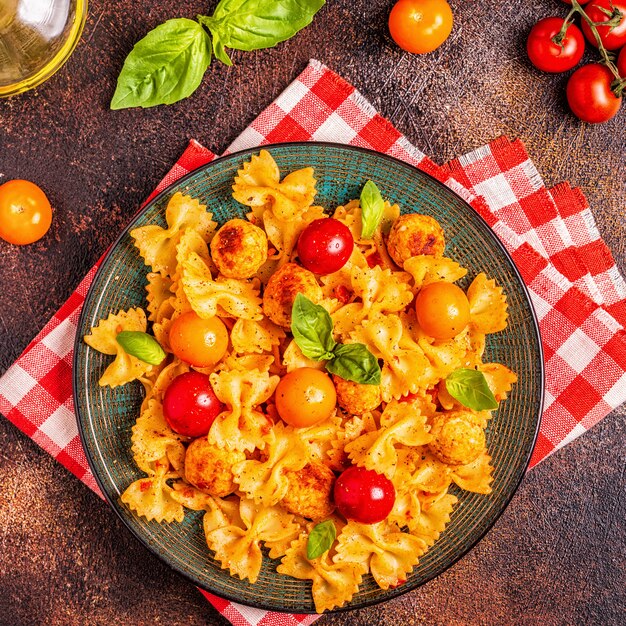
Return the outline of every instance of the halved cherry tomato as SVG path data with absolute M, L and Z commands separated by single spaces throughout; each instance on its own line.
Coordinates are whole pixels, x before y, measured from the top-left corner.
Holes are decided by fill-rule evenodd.
M 332 415 L 336 405 L 336 390 L 329 376 L 322 371 L 306 367 L 296 369 L 287 374 L 280 380 L 275 393 L 275 402 L 278 413 L 285 422 L 295 427 L 307 427 L 326 420 Z
M 621 50 L 618 56 L 616 63 L 617 68 L 619 73 L 621 77 L 626 79 L 626 45 Z
M 606 66 L 595 63 L 582 66 L 574 72 L 567 83 L 566 94 L 569 105 L 572 111 L 579 119 L 591 123 L 601 123 L 607 121 L 616 115 L 619 110 L 622 99 L 615 96 L 611 89 L 614 76 Z
M 431 52 L 443 44 L 450 34 L 453 26 L 453 15 L 447 0 L 399 0 L 394 6 L 389 16 L 389 28 L 391 36 L 399 47 L 409 52 L 421 54 Z
M 221 360 L 227 350 L 229 335 L 224 323 L 217 317 L 206 319 L 201 318 L 192 310 L 176 318 L 172 324 L 169 335 L 170 345 L 175 355 L 182 360 L 197 367 L 207 367 L 215 364 Z
M 163 404 L 163 411 L 166 420 L 171 429 L 180 434 L 191 437 L 199 437 L 207 434 L 216 417 L 223 409 L 223 405 L 215 394 L 211 386 L 209 376 L 195 371 L 191 371 L 175 377 L 164 393 Z
M 50 203 L 44 192 L 34 183 L 24 180 L 12 180 L 0 185 L 0 237 L 10 243 L 20 245 L 30 244 L 42 238 L 50 228 L 52 217 L 52 211 Z
M 585 43 L 582 33 L 578 27 L 573 24 L 568 26 L 561 44 L 554 43 L 553 38 L 560 32 L 565 20 L 559 17 L 549 17 L 541 20 L 532 27 L 527 40 L 527 52 L 530 60 L 535 67 L 542 71 L 554 73 L 568 71 L 579 63 L 584 53 Z
M 393 483 L 383 475 L 363 467 L 352 466 L 347 469 L 338 477 L 334 487 L 334 501 L 341 514 L 348 519 L 364 524 L 373 524 L 384 520 L 392 510 L 395 502 L 395 489 Z
M 354 241 L 350 230 L 341 222 L 332 218 L 324 218 L 312 221 L 300 235 L 297 246 L 298 256 L 303 267 L 317 274 L 330 274 L 342 268 L 350 257 L 354 246 Z
M 611 13 L 614 9 L 618 9 L 622 15 L 617 25 L 612 27 L 606 26 L 596 26 L 601 41 L 604 47 L 608 50 L 616 50 L 626 44 L 626 0 L 594 0 L 586 7 L 585 12 L 593 22 L 606 22 L 610 20 L 609 16 L 604 13 L 602 9 Z M 597 46 L 596 40 L 591 29 L 584 18 L 581 23 L 582 29 L 585 36 L 592 45 Z
M 420 290 L 416 298 L 415 303 L 417 318 L 421 328 L 428 335 L 436 339 L 445 340 L 453 338 L 465 329 L 470 320 L 470 308 L 466 294 L 457 286 L 451 283 L 443 282 L 436 282 L 427 285 Z

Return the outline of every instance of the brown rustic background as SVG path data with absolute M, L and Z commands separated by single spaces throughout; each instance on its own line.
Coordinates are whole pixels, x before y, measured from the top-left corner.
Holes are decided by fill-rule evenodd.
M 274 50 L 233 54 L 234 68 L 214 63 L 194 97 L 169 107 L 113 112 L 107 109 L 123 59 L 138 39 L 166 18 L 211 13 L 216 1 L 92 0 L 82 41 L 64 69 L 37 90 L 0 103 L 0 181 L 26 177 L 44 187 L 56 213 L 50 234 L 41 242 L 21 249 L 0 242 L 0 374 L 11 364 L 112 241 L 193 136 L 218 153 L 304 68 L 309 57 L 317 57 L 357 86 L 411 140 L 440 163 L 505 134 L 522 139 L 549 186 L 566 179 L 584 189 L 600 228 L 622 271 L 626 270 L 626 132 L 626 107 L 612 122 L 598 126 L 582 125 L 568 113 L 564 95 L 566 76 L 543 75 L 533 69 L 525 58 L 524 41 L 530 26 L 542 16 L 566 14 L 566 6 L 557 0 L 451 1 L 456 25 L 447 44 L 426 57 L 406 55 L 394 45 L 385 29 L 390 0 L 330 0 L 309 28 Z M 401 598 L 379 607 L 321 618 L 319 626 L 360 625 L 607 625 L 625 623 L 624 443 L 626 436 L 624 405 L 593 430 L 533 470 L 496 526 L 473 552 L 438 579 Z M 8 422 L 0 418 L 0 625 L 67 625 L 227 624 L 192 586 L 157 560 L 125 530 L 110 508 Z

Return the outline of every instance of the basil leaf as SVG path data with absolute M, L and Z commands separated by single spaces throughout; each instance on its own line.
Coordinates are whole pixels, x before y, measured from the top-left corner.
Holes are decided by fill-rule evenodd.
M 381 371 L 377 360 L 364 344 L 356 343 L 350 344 L 338 344 L 333 351 L 334 358 L 326 364 L 326 370 L 343 378 L 357 383 L 377 385 L 381 383 Z
M 310 23 L 319 9 L 325 4 L 325 0 L 221 0 L 217 6 L 212 17 L 198 18 L 224 46 L 234 49 L 247 51 L 271 47 L 291 37 Z
M 114 110 L 132 107 L 150 107 L 162 104 L 170 104 L 190 96 L 199 86 L 211 59 L 211 45 L 209 36 L 202 26 L 193 20 L 181 18 L 169 20 L 151 31 L 135 45 L 125 61 L 117 83 L 117 87 L 110 105 Z
M 492 409 L 496 409 L 499 405 L 489 387 L 484 374 L 480 371 L 472 369 L 461 368 L 454 371 L 447 377 L 445 383 L 448 393 L 466 407 L 478 411 Z
M 361 239 L 371 239 L 383 215 L 384 209 L 384 201 L 378 188 L 373 181 L 368 180 L 362 190 L 360 197 L 360 201 L 362 216 L 362 228 Z
M 332 520 L 327 520 L 314 526 L 309 535 L 307 542 L 307 558 L 310 560 L 317 558 L 330 549 L 336 537 L 336 529 Z
M 306 357 L 316 360 L 326 360 L 334 358 L 332 352 L 336 345 L 333 336 L 333 324 L 329 313 L 321 306 L 314 303 L 300 293 L 297 294 L 292 307 L 292 314 L 291 331 L 298 346 Z
M 158 365 L 162 362 L 166 355 L 163 349 L 154 337 L 144 332 L 138 331 L 123 331 L 118 333 L 116 339 L 126 353 L 152 365 Z

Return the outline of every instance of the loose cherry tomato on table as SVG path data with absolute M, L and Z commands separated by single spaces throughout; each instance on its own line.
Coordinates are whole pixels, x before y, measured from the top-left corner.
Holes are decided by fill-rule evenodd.
M 626 45 L 621 50 L 619 54 L 616 62 L 616 66 L 621 77 L 626 79 Z
M 336 390 L 329 376 L 323 372 L 312 368 L 305 367 L 296 369 L 287 374 L 280 380 L 275 393 L 275 401 L 277 412 L 284 421 L 294 427 L 305 427 L 313 425 L 328 419 L 332 415 L 336 405 Z
M 394 6 L 389 16 L 389 28 L 391 36 L 399 47 L 408 52 L 422 54 L 431 52 L 443 44 L 450 34 L 453 26 L 453 15 L 447 0 L 399 0 Z
M 554 73 L 568 71 L 579 63 L 584 53 L 585 43 L 583 35 L 579 28 L 573 24 L 568 25 L 565 35 L 560 43 L 555 43 L 554 39 L 560 32 L 565 20 L 558 17 L 549 17 L 541 20 L 532 27 L 527 40 L 527 52 L 530 60 L 535 67 L 542 71 Z
M 607 121 L 616 115 L 620 107 L 622 99 L 615 96 L 611 89 L 611 85 L 614 79 L 612 72 L 604 65 L 595 63 L 583 66 L 574 72 L 568 82 L 566 90 L 567 100 L 572 111 L 579 119 L 591 123 L 599 123 Z
M 417 318 L 421 328 L 428 335 L 436 339 L 445 340 L 453 338 L 465 329 L 470 320 L 470 308 L 466 294 L 455 284 L 444 282 L 435 282 L 427 285 L 420 290 L 416 297 L 415 304 Z
M 617 25 L 612 27 L 608 26 L 596 26 L 601 41 L 604 47 L 608 50 L 614 50 L 618 49 L 626 44 L 626 0 L 593 0 L 585 9 L 585 13 L 594 22 L 607 22 L 611 18 L 602 11 L 604 10 L 610 13 L 615 9 L 618 9 L 622 15 Z M 592 45 L 597 46 L 595 37 L 590 27 L 583 18 L 581 25 L 585 36 Z
M 300 235 L 297 246 L 298 256 L 302 265 L 308 270 L 318 274 L 330 274 L 342 268 L 348 260 L 354 247 L 354 241 L 350 230 L 341 222 L 332 218 L 323 218 L 311 222 Z
M 383 475 L 363 467 L 352 466 L 347 469 L 338 477 L 334 487 L 334 501 L 341 514 L 348 519 L 364 524 L 373 524 L 382 521 L 389 515 L 395 503 L 395 489 L 393 483 Z
M 163 404 L 163 410 L 166 421 L 172 430 L 180 434 L 191 437 L 199 437 L 207 434 L 216 417 L 223 409 L 223 405 L 216 396 L 210 384 L 209 376 L 195 371 L 191 371 L 175 377 L 164 393 Z
M 42 238 L 50 228 L 52 217 L 52 211 L 51 206 L 44 192 L 34 183 L 24 180 L 12 180 L 0 185 L 0 237 L 10 243 L 20 245 L 30 244 Z
M 216 364 L 224 355 L 227 349 L 229 336 L 224 323 L 217 317 L 206 319 L 200 318 L 195 312 L 190 311 L 176 318 L 172 324 L 169 335 L 170 345 L 175 355 L 182 360 L 197 367 L 206 367 Z

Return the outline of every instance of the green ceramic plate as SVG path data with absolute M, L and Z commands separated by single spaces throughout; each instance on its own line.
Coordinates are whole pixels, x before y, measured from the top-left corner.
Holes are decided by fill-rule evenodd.
M 450 523 L 437 543 L 426 553 L 403 586 L 383 592 L 368 574 L 359 592 L 344 609 L 353 609 L 385 601 L 414 589 L 449 568 L 483 537 L 510 501 L 526 469 L 537 434 L 543 399 L 543 361 L 536 318 L 527 291 L 510 257 L 483 220 L 465 202 L 433 178 L 404 163 L 378 153 L 341 145 L 306 143 L 293 143 L 268 147 L 283 174 L 305 166 L 314 167 L 318 192 L 315 203 L 330 208 L 358 197 L 363 184 L 369 179 L 375 180 L 384 197 L 399 204 L 403 212 L 422 212 L 436 217 L 446 233 L 446 254 L 470 270 L 462 287 L 482 270 L 504 287 L 509 303 L 509 324 L 507 330 L 488 337 L 485 360 L 502 362 L 518 373 L 519 381 L 489 426 L 486 436 L 495 469 L 492 493 L 488 497 L 454 490 L 459 499 Z M 131 482 L 143 476 L 132 461 L 130 437 L 143 394 L 139 383 L 115 389 L 100 388 L 97 381 L 110 359 L 86 346 L 80 338 L 109 313 L 133 306 L 145 306 L 145 267 L 128 234 L 132 228 L 148 224 L 165 225 L 164 212 L 169 198 L 179 190 L 208 205 L 219 223 L 244 214 L 244 208 L 230 196 L 235 172 L 258 149 L 245 151 L 216 160 L 181 179 L 150 202 L 128 226 L 104 259 L 89 291 L 79 322 L 74 360 L 74 396 L 81 437 L 92 470 L 105 496 L 129 529 L 154 553 L 198 586 L 223 597 L 260 608 L 300 613 L 314 612 L 309 583 L 277 574 L 277 563 L 266 557 L 256 585 L 231 577 L 213 558 L 204 541 L 200 512 L 187 512 L 183 523 L 160 524 L 136 517 L 120 501 L 119 496 Z

